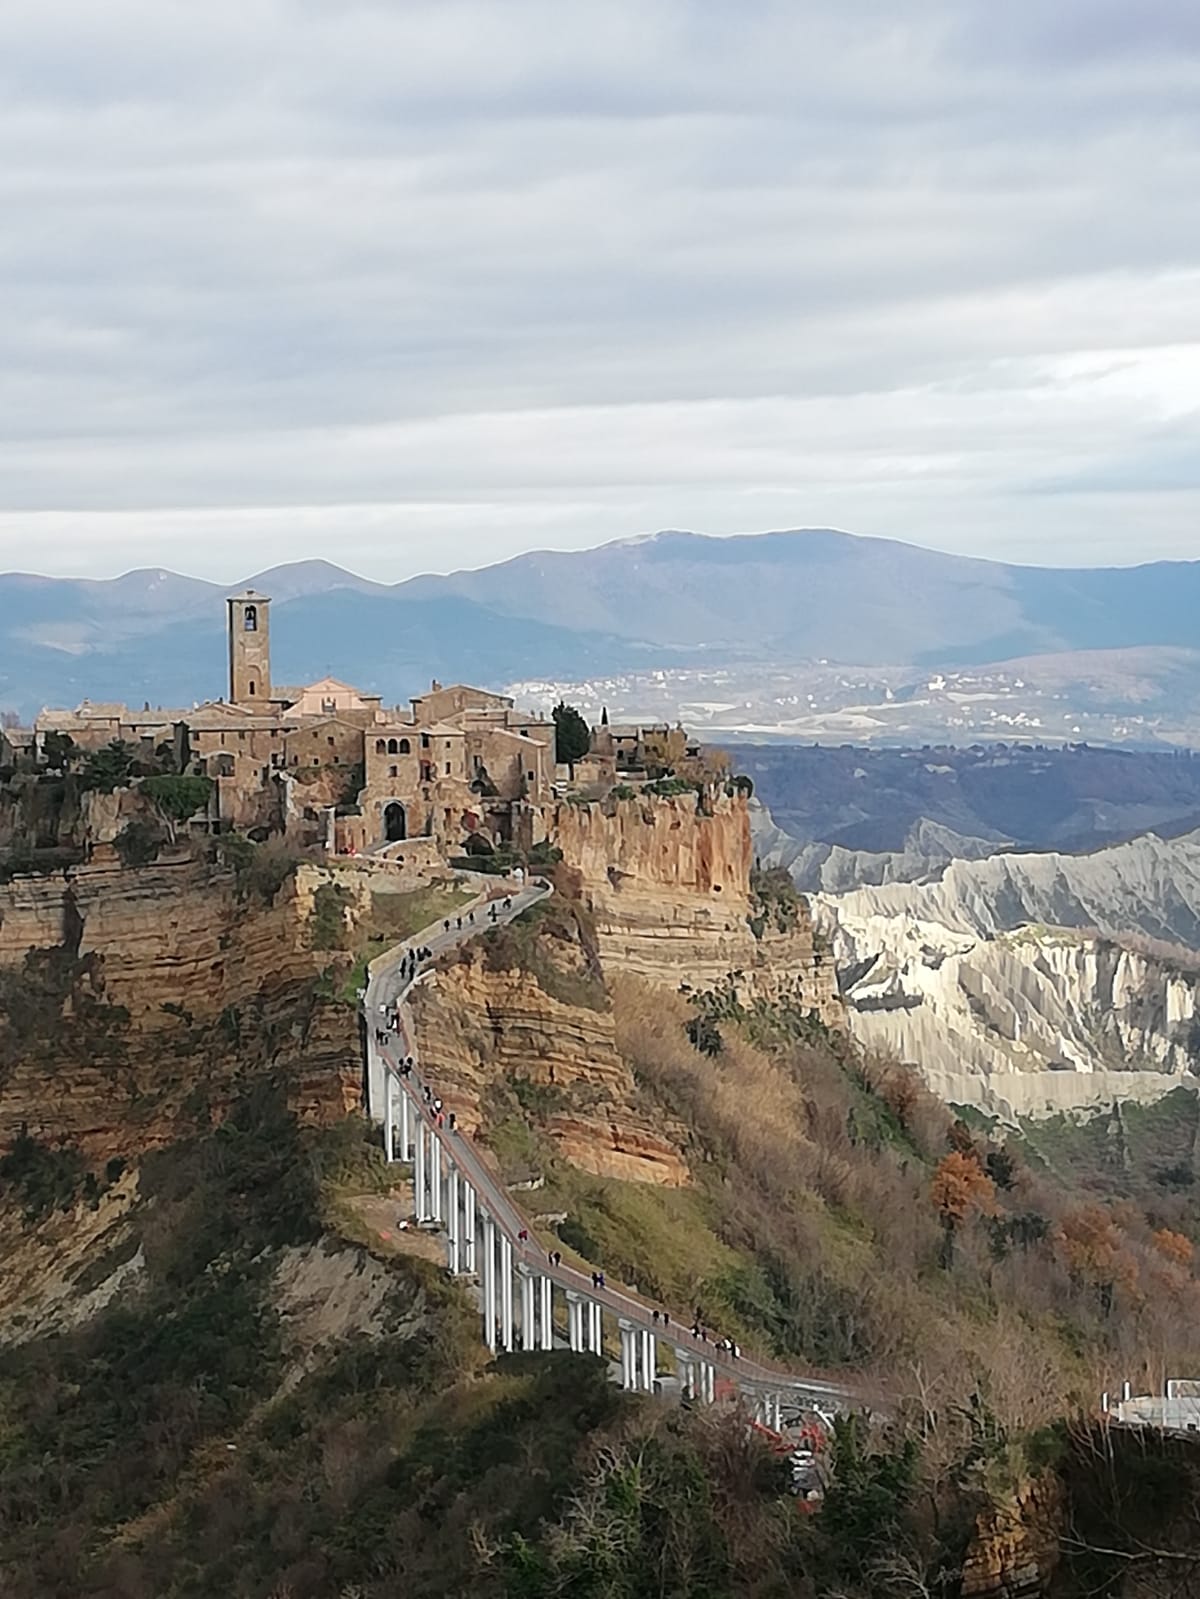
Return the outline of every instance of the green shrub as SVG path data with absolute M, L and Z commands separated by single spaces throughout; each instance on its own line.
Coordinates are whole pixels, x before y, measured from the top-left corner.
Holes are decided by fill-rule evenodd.
M 314 895 L 312 912 L 308 926 L 310 948 L 324 952 L 343 948 L 346 928 L 345 923 L 345 908 L 350 898 L 349 890 L 340 885 L 326 883 L 319 886 Z
M 68 1210 L 78 1197 L 86 1172 L 86 1163 L 80 1151 L 70 1146 L 51 1147 L 29 1134 L 27 1126 L 23 1124 L 10 1149 L 0 1160 L 0 1184 L 10 1189 L 21 1203 L 27 1221 L 36 1221 L 56 1210 Z
M 162 836 L 159 828 L 151 822 L 136 818 L 128 823 L 116 837 L 114 846 L 123 866 L 130 869 L 148 866 L 158 859 L 162 843 Z

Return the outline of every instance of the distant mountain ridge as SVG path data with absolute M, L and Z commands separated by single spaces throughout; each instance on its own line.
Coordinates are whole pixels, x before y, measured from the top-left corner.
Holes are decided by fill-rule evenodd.
M 396 699 L 416 689 L 430 676 L 471 676 L 493 686 L 516 678 L 575 677 L 723 659 L 780 662 L 822 658 L 850 662 L 961 664 L 1058 651 L 1195 644 L 1200 610 L 1200 562 L 1163 562 L 1131 568 L 1063 569 L 1024 567 L 940 553 L 890 540 L 817 529 L 721 537 L 671 531 L 573 552 L 536 551 L 481 569 L 381 585 L 318 559 L 278 566 L 227 586 L 149 567 L 109 580 L 55 579 L 24 573 L 0 574 L 0 704 L 30 713 L 44 703 L 73 703 L 85 695 L 186 703 L 220 691 L 224 673 L 222 595 L 250 585 L 271 594 L 278 680 L 310 680 L 328 670 Z

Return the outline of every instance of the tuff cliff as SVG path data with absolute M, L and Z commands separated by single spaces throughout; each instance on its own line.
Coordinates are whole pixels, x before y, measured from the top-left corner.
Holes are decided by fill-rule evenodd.
M 526 926 L 496 930 L 441 963 L 413 992 L 410 1006 L 424 1070 L 467 1131 L 501 1122 L 514 1101 L 569 1161 L 597 1175 L 677 1187 L 689 1180 L 681 1149 L 684 1131 L 652 1118 L 641 1108 L 633 1072 L 617 1050 L 612 1011 L 588 933 L 571 904 L 555 900 Z
M 94 862 L 55 876 L 18 877 L 0 887 L 0 1148 L 24 1126 L 41 1140 L 75 1144 L 92 1160 L 126 1155 L 170 1141 L 189 1118 L 219 1115 L 237 1073 L 271 1069 L 286 1073 L 296 1107 L 315 1117 L 340 1114 L 356 1100 L 360 1073 L 357 1027 L 352 1011 L 319 998 L 317 966 L 298 907 L 295 875 L 279 883 L 269 903 L 261 891 L 241 889 L 234 875 L 183 853 L 139 870 Z
M 787 917 L 765 911 L 755 887 L 748 801 L 737 788 L 720 784 L 673 794 L 643 794 L 588 804 L 570 802 L 554 807 L 547 818 L 547 835 L 581 876 L 583 897 L 593 918 L 601 955 L 607 969 L 627 971 L 652 981 L 708 987 L 737 972 L 746 991 L 776 998 L 784 993 L 832 1027 L 845 1025 L 833 964 L 814 935 L 807 901 L 800 897 Z
M 1062 1483 L 1053 1472 L 1048 1471 L 1021 1483 L 979 1513 L 962 1568 L 961 1599 L 1038 1599 L 1049 1591 L 1049 1586 L 1061 1562 L 1061 1540 L 1065 1519 L 1065 1498 Z

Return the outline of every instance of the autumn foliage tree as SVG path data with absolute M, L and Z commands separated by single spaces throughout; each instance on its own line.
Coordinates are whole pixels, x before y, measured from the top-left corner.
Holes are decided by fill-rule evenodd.
M 937 1168 L 931 1186 L 931 1197 L 943 1228 L 943 1265 L 948 1267 L 952 1258 L 954 1241 L 957 1231 L 972 1213 L 991 1215 L 995 1210 L 995 1187 L 974 1154 L 955 1149 L 944 1157 Z
M 1116 1288 L 1134 1291 L 1138 1277 L 1138 1265 L 1126 1245 L 1126 1239 L 1105 1207 L 1093 1204 L 1067 1211 L 1060 1222 L 1057 1241 L 1062 1258 L 1074 1281 L 1095 1289 L 1106 1316 L 1111 1310 Z
M 1165 1260 L 1186 1271 L 1190 1271 L 1194 1255 L 1194 1247 L 1190 1239 L 1180 1233 L 1163 1226 L 1152 1234 L 1152 1242 L 1155 1249 Z

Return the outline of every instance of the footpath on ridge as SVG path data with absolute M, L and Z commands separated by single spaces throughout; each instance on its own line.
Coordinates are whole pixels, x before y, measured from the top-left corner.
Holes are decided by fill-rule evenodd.
M 516 917 L 551 894 L 551 886 L 541 878 L 525 884 L 492 878 L 500 893 L 492 900 L 496 918 L 476 907 L 473 922 L 467 909 L 410 937 L 374 960 L 363 1002 L 368 1109 L 374 1120 L 382 1120 L 384 1075 L 390 1072 L 449 1160 L 463 1173 L 511 1246 L 514 1266 L 522 1265 L 567 1291 L 598 1303 L 616 1317 L 675 1346 L 694 1348 L 696 1358 L 705 1361 L 734 1388 L 783 1397 L 804 1409 L 866 1409 L 867 1395 L 850 1387 L 795 1374 L 743 1355 L 736 1358 L 692 1336 L 689 1321 L 678 1319 L 670 1306 L 671 1325 L 663 1326 L 660 1309 L 615 1288 L 595 1286 L 590 1276 L 566 1263 L 555 1263 L 535 1238 L 532 1222 L 516 1207 L 502 1181 L 466 1132 L 437 1127 L 425 1099 L 418 1047 L 403 1003 L 409 991 L 429 970 L 403 975 L 401 965 L 410 950 L 427 948 L 434 957 Z M 402 1047 L 398 1055 L 374 1038 L 380 1014 L 395 1014 Z M 404 1056 L 413 1057 L 412 1075 L 400 1076 L 399 1065 Z

